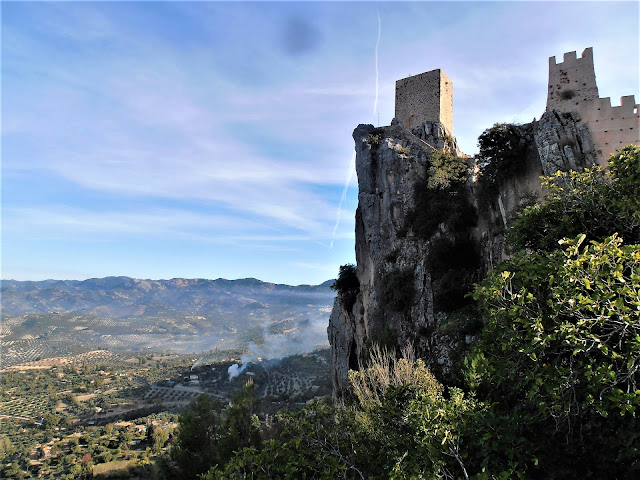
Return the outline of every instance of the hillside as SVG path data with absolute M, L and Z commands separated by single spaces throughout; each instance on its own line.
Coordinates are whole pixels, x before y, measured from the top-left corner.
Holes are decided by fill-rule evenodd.
M 145 350 L 168 351 L 179 353 L 199 353 L 217 349 L 244 349 L 253 341 L 268 351 L 270 343 L 286 343 L 286 349 L 280 354 L 301 352 L 326 345 L 326 327 L 334 294 L 330 288 L 331 280 L 317 286 L 293 286 L 272 284 L 253 279 L 231 280 L 178 279 L 164 280 L 141 280 L 125 277 L 108 277 L 81 281 L 49 280 L 36 282 L 6 281 L 2 283 L 2 314 L 1 339 L 3 351 L 2 364 L 6 365 L 55 356 L 74 354 L 98 348 L 140 351 Z M 287 341 L 276 342 L 281 334 Z

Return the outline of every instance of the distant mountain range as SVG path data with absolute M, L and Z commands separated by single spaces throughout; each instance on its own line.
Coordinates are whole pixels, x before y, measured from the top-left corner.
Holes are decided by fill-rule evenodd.
M 264 282 L 252 278 L 237 280 L 174 279 L 168 280 L 142 280 L 125 277 L 107 277 L 87 280 L 1 281 L 2 321 L 0 325 L 0 348 L 3 352 L 0 364 L 16 364 L 34 357 L 46 357 L 99 348 L 140 351 L 151 350 L 167 350 L 181 353 L 200 352 L 216 349 L 245 349 L 252 345 L 259 345 L 263 358 L 279 358 L 285 354 L 307 351 L 327 345 L 327 324 L 335 294 L 330 288 L 332 280 L 316 286 L 307 285 L 291 286 Z
M 100 316 L 110 318 L 123 318 L 183 314 L 214 315 L 222 312 L 268 308 L 279 310 L 297 306 L 330 304 L 335 294 L 330 289 L 332 279 L 316 286 L 307 285 L 293 286 L 263 282 L 253 278 L 234 280 L 219 279 L 215 280 L 174 278 L 169 280 L 143 280 L 126 277 L 107 277 L 82 280 L 60 280 L 26 281 L 4 280 L 1 286 L 3 315 L 19 315 L 45 313 L 70 313 Z

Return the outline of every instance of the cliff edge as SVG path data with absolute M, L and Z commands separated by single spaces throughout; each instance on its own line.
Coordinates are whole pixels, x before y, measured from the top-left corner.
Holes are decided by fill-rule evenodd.
M 357 296 L 337 294 L 328 327 L 335 398 L 339 398 L 348 388 L 348 370 L 357 370 L 367 361 L 370 348 L 376 343 L 391 349 L 410 344 L 441 381 L 451 383 L 456 370 L 455 365 L 482 325 L 467 294 L 485 274 L 507 256 L 504 244 L 504 232 L 514 211 L 529 198 L 542 195 L 540 176 L 553 174 L 557 170 L 577 169 L 596 163 L 596 157 L 589 131 L 576 114 L 548 111 L 538 122 L 509 128 L 510 141 L 519 152 L 518 162 L 494 176 L 490 187 L 478 179 L 488 160 L 465 156 L 458 148 L 455 140 L 439 122 L 426 122 L 410 130 L 395 120 L 390 126 L 377 128 L 361 124 L 353 131 L 359 191 L 355 235 Z

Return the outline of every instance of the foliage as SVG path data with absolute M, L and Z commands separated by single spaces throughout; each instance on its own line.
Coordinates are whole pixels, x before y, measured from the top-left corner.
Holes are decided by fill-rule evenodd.
M 427 187 L 432 190 L 446 190 L 463 183 L 467 180 L 468 170 L 469 170 L 465 159 L 461 157 L 454 157 L 453 155 L 440 151 L 433 151 L 431 155 L 427 172 Z
M 170 457 L 174 464 L 171 472 L 167 472 L 169 477 L 191 479 L 195 479 L 198 475 L 206 472 L 211 465 L 219 463 L 221 456 L 217 447 L 221 436 L 220 427 L 221 421 L 220 414 L 221 406 L 219 402 L 206 394 L 201 394 L 179 418 L 179 428 L 175 446 L 170 450 Z
M 431 155 L 426 178 L 415 183 L 413 196 L 415 207 L 407 216 L 407 224 L 420 239 L 428 240 L 437 230 L 439 225 L 443 223 L 450 229 L 455 231 L 472 226 L 476 223 L 475 210 L 469 201 L 462 188 L 468 173 L 466 162 L 463 158 L 455 157 L 443 152 L 434 151 Z
M 479 170 L 478 183 L 478 195 L 481 207 L 484 209 L 498 193 L 498 186 L 505 179 L 523 168 L 526 157 L 527 144 L 515 124 L 497 123 L 492 127 L 486 130 L 481 134 L 478 141 L 479 151 L 477 158 Z
M 206 479 L 266 478 L 336 478 L 509 479 L 636 478 L 640 472 L 640 425 L 636 413 L 640 397 L 640 321 L 640 245 L 625 245 L 615 229 L 623 224 L 632 243 L 638 243 L 633 233 L 637 202 L 618 218 L 598 220 L 604 237 L 592 238 L 594 230 L 566 239 L 554 250 L 562 230 L 544 233 L 550 244 L 549 250 L 521 251 L 478 286 L 473 295 L 484 317 L 485 327 L 471 354 L 465 359 L 463 371 L 467 390 L 441 385 L 409 348 L 398 357 L 392 352 L 373 346 L 369 363 L 348 376 L 353 387 L 353 402 L 340 409 L 316 402 L 297 414 L 284 413 L 264 428 L 262 445 L 244 448 L 225 465 L 221 464 L 208 472 Z M 638 171 L 629 159 L 612 163 L 605 183 L 617 192 L 604 203 L 593 203 L 606 211 L 615 201 L 628 202 L 638 190 Z M 474 263 L 471 258 L 463 259 L 462 236 L 448 243 L 433 242 L 433 257 L 428 261 L 438 283 L 455 271 L 441 257 L 452 257 L 456 268 Z M 413 284 L 413 271 L 396 269 L 385 275 L 380 300 L 402 312 L 413 300 L 404 287 Z M 534 231 L 537 220 L 526 208 L 522 216 Z
M 549 251 L 558 248 L 558 240 L 584 233 L 588 240 L 596 240 L 600 241 L 616 232 L 628 243 L 640 243 L 640 157 L 640 146 L 628 146 L 611 157 L 607 168 L 595 167 L 580 172 L 572 171 L 543 178 L 543 185 L 549 192 L 545 202 L 525 208 L 507 233 L 507 242 L 512 250 L 524 249 Z
M 446 390 L 432 375 L 421 360 L 416 360 L 408 348 L 398 360 L 393 352 L 374 348 L 374 353 L 367 367 L 358 372 L 350 372 L 350 379 L 354 386 L 355 400 L 352 405 L 339 409 L 323 403 L 314 403 L 297 414 L 281 413 L 270 429 L 280 432 L 262 445 L 262 449 L 246 448 L 226 465 L 212 468 L 205 479 L 290 479 L 369 478 L 373 479 L 404 478 L 438 479 L 443 478 L 471 478 L 467 468 L 473 468 L 478 474 L 477 479 L 491 477 L 482 474 L 479 463 L 473 467 L 466 467 L 467 458 L 474 457 L 465 451 L 473 448 L 473 418 L 481 416 L 486 407 L 458 389 Z
M 347 311 L 351 311 L 356 300 L 357 295 L 360 290 L 360 286 L 357 274 L 356 266 L 353 264 L 340 265 L 338 277 L 331 286 L 332 290 L 336 291 L 341 298 L 344 306 Z
M 352 416 L 346 411 L 338 411 L 329 404 L 317 402 L 296 414 L 285 412 L 280 413 L 271 427 L 276 438 L 264 441 L 260 450 L 254 447 L 243 448 L 228 464 L 212 467 L 204 478 L 205 480 L 224 479 L 252 479 L 256 480 L 289 479 L 293 480 L 302 478 L 317 479 L 362 478 L 352 460 L 358 450 L 352 439 Z
M 416 291 L 414 283 L 414 271 L 410 268 L 404 269 L 394 269 L 383 276 L 381 283 L 381 300 L 384 305 L 392 311 L 403 312 L 408 311 L 411 307 L 416 295 Z
M 256 414 L 258 409 L 258 400 L 256 396 L 253 380 L 249 380 L 243 389 L 235 394 L 232 399 L 230 406 L 226 409 L 222 425 L 223 429 L 222 439 L 219 443 L 219 447 L 222 453 L 223 459 L 227 459 L 231 457 L 235 451 L 248 446 L 256 448 L 260 446 L 260 431 L 258 418 Z
M 584 246 L 585 234 L 573 240 L 564 240 L 565 250 L 531 255 L 520 254 L 501 268 L 491 273 L 474 294 L 487 322 L 474 354 L 467 361 L 469 383 L 496 404 L 496 411 L 504 418 L 517 419 L 519 434 L 526 439 L 522 454 L 537 458 L 537 469 L 557 478 L 573 478 L 577 471 L 599 478 L 624 478 L 625 472 L 640 470 L 637 454 L 640 446 L 635 417 L 627 420 L 623 416 L 634 417 L 640 401 L 640 324 L 637 319 L 640 308 L 640 245 L 624 246 L 616 235 Z M 611 467 L 613 458 L 617 458 L 618 470 Z M 564 444 L 562 454 L 558 453 L 557 444 Z M 571 470 L 571 465 L 580 465 L 580 470 Z
M 221 403 L 206 394 L 199 395 L 187 411 L 180 416 L 177 440 L 170 452 L 170 462 L 165 460 L 163 467 L 167 478 L 194 479 L 205 473 L 213 466 L 226 464 L 239 451 L 247 447 L 257 449 L 261 446 L 259 424 L 256 416 L 257 404 L 253 381 L 249 380 L 244 388 L 233 396 L 232 401 L 223 414 Z
M 366 368 L 359 371 L 349 371 L 349 378 L 354 394 L 357 399 L 359 407 L 362 411 L 369 412 L 382 406 L 384 397 L 391 389 L 408 388 L 424 388 L 435 394 L 441 392 L 442 387 L 428 370 L 422 360 L 416 360 L 415 355 L 411 346 L 405 346 L 399 359 L 388 350 L 376 345 L 371 349 L 369 362 Z
M 376 145 L 376 146 L 380 144 L 381 140 L 381 134 L 375 134 L 371 133 L 366 137 L 366 142 L 371 146 Z

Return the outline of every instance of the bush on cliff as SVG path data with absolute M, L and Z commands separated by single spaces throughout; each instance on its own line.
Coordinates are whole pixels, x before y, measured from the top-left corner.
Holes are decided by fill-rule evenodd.
M 466 361 L 468 385 L 485 401 L 491 404 L 498 434 L 485 439 L 495 452 L 515 447 L 513 460 L 525 468 L 528 478 L 637 478 L 640 473 L 640 423 L 637 418 L 640 394 L 640 248 L 637 230 L 640 225 L 637 193 L 640 189 L 640 147 L 627 147 L 611 158 L 609 168 L 559 174 L 548 180 L 550 194 L 547 203 L 524 209 L 511 233 L 512 245 L 520 249 L 512 259 L 490 273 L 474 293 L 486 323 L 480 340 Z M 618 231 L 626 232 L 626 244 Z M 561 239 L 578 231 L 578 236 Z
M 407 216 L 406 225 L 412 229 L 418 238 L 427 240 L 435 234 L 439 225 L 444 223 L 450 229 L 454 231 L 468 228 L 476 224 L 476 215 L 474 209 L 462 188 L 469 172 L 465 159 L 435 150 L 431 155 L 426 177 L 416 182 L 413 195 L 415 207 Z
M 413 268 L 408 268 L 404 269 L 394 269 L 384 275 L 381 281 L 381 304 L 393 311 L 400 312 L 406 312 L 410 310 L 416 295 L 416 289 L 414 283 L 415 277 Z
M 545 202 L 527 207 L 512 225 L 506 236 L 509 247 L 513 250 L 555 250 L 558 246 L 558 241 L 565 237 L 573 238 L 579 234 L 585 234 L 588 240 L 596 240 L 600 241 L 616 232 L 628 243 L 640 243 L 640 146 L 628 146 L 612 156 L 607 168 L 597 166 L 580 172 L 573 171 L 543 178 L 543 185 L 549 192 Z
M 356 266 L 352 264 L 340 265 L 338 277 L 330 287 L 332 290 L 336 291 L 342 300 L 345 310 L 349 312 L 351 311 L 355 302 L 360 289 L 359 281 L 357 275 Z
M 480 207 L 484 210 L 493 200 L 497 196 L 499 184 L 504 180 L 523 168 L 526 157 L 527 144 L 517 126 L 513 124 L 497 123 L 490 128 L 485 130 L 478 139 L 479 152 L 477 158 L 479 170 L 478 181 L 478 197 Z

